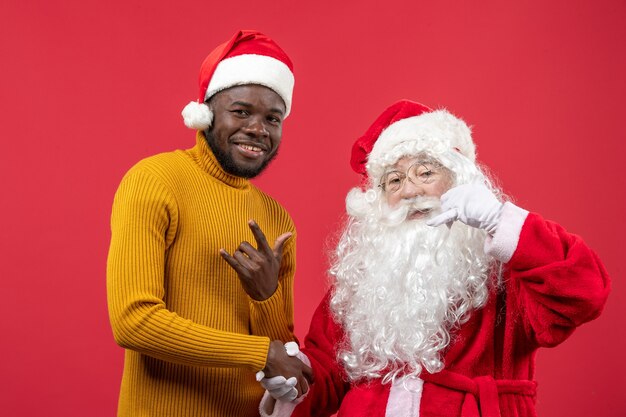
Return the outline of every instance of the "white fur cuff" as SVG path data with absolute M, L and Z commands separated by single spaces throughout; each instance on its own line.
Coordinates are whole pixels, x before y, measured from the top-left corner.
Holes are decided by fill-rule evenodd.
M 496 231 L 493 237 L 488 236 L 485 242 L 485 253 L 502 262 L 507 263 L 513 255 L 518 245 L 522 227 L 529 212 L 507 201 L 503 206 L 499 223 Z

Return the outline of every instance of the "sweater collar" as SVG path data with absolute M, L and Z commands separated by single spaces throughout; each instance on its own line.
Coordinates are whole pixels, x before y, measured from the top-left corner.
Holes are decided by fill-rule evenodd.
M 198 130 L 196 136 L 196 145 L 188 151 L 193 160 L 198 164 L 201 169 L 213 177 L 227 185 L 234 188 L 243 189 L 250 187 L 250 181 L 246 178 L 235 176 L 226 172 L 222 167 L 215 157 L 207 142 L 203 131 Z

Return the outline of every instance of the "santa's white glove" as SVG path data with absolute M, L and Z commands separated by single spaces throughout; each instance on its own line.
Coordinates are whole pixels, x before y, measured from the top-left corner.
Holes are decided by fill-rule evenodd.
M 270 378 L 263 378 L 260 382 L 261 385 L 274 399 L 289 402 L 297 398 L 298 391 L 295 387 L 297 380 L 294 376 L 288 379 L 282 376 L 277 376 Z
M 297 379 L 294 377 L 287 379 L 282 376 L 278 376 L 266 379 L 263 370 L 256 373 L 256 378 L 263 388 L 267 390 L 270 395 L 275 399 L 288 402 L 296 399 L 298 392 L 295 387 L 297 383 Z M 297 356 L 300 351 L 296 342 L 289 342 L 284 345 L 288 356 Z
M 443 194 L 441 198 L 442 207 L 442 213 L 428 220 L 426 224 L 430 226 L 438 226 L 445 223 L 451 225 L 454 221 L 458 220 L 472 227 L 483 229 L 493 236 L 498 226 L 503 204 L 495 196 L 483 183 L 476 183 L 474 184 L 467 184 L 455 187 Z

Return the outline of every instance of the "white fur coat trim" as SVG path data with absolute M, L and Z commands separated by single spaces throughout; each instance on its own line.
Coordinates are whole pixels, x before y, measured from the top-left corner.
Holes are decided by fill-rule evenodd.
M 499 223 L 493 238 L 488 236 L 485 242 L 485 252 L 501 262 L 506 263 L 511 259 L 518 245 L 521 232 L 524 223 L 529 212 L 509 202 L 505 202 L 503 207 Z

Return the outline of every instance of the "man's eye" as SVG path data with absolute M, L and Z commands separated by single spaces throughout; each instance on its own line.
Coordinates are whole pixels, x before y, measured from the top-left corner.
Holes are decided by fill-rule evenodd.
M 280 118 L 273 116 L 268 117 L 268 119 L 270 123 L 276 124 L 280 124 L 281 122 Z
M 240 116 L 247 116 L 249 113 L 246 111 L 248 110 L 236 109 L 231 112 L 234 113 Z
M 387 183 L 391 185 L 392 184 L 396 184 L 401 182 L 401 181 L 399 177 L 390 177 L 392 178 L 388 178 Z

